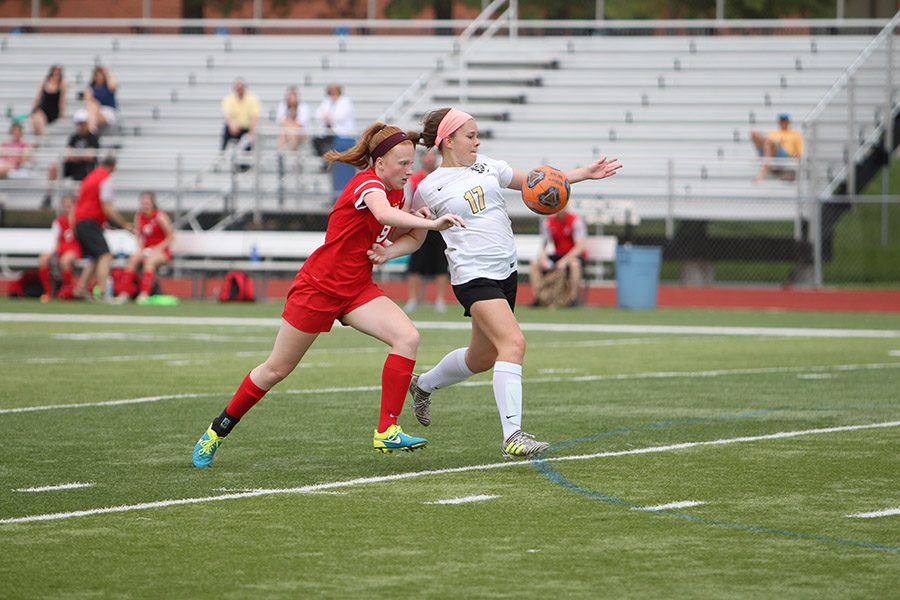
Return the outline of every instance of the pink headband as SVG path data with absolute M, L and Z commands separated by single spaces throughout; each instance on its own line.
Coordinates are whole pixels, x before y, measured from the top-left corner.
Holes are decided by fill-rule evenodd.
M 402 132 L 398 132 L 389 136 L 380 143 L 371 151 L 370 155 L 373 162 L 378 158 L 384 155 L 395 146 L 399 144 L 410 140 L 406 133 Z
M 434 147 L 439 147 L 441 142 L 451 135 L 466 122 L 474 117 L 462 111 L 455 108 L 451 108 L 441 121 L 438 127 Z

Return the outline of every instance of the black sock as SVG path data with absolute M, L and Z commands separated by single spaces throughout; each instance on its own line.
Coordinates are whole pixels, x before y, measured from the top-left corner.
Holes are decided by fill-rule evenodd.
M 212 423 L 211 427 L 219 437 L 224 437 L 228 435 L 234 427 L 240 420 L 239 418 L 231 416 L 224 410 L 222 414 L 215 418 Z

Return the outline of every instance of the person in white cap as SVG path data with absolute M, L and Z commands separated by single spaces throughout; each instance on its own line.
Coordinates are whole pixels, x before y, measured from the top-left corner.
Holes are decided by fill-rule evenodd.
M 97 153 L 100 147 L 98 137 L 89 130 L 89 116 L 86 110 L 81 109 L 74 112 L 73 119 L 75 126 L 75 131 L 69 138 L 66 151 L 63 160 L 62 177 L 80 181 L 97 166 Z M 48 167 L 48 181 L 51 189 L 52 182 L 59 178 L 59 161 L 53 161 Z M 48 189 L 43 201 L 43 207 L 48 208 L 52 205 L 52 192 Z

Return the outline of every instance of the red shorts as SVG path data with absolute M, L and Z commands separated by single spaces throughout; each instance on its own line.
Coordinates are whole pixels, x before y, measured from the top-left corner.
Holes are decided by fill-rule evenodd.
M 77 258 L 82 258 L 82 253 L 80 245 L 77 243 L 63 243 L 65 244 L 60 244 L 57 250 L 57 254 L 61 257 L 68 252 L 74 252 Z
M 282 317 L 292 326 L 300 331 L 308 333 L 322 333 L 330 331 L 335 320 L 340 320 L 343 316 L 377 298 L 386 294 L 371 281 L 354 297 L 346 298 L 330 295 L 314 287 L 302 277 L 298 275 L 295 279 L 288 293 Z
M 145 247 L 143 253 L 143 258 L 148 258 L 152 252 L 157 250 L 156 246 L 149 247 Z M 169 263 L 172 259 L 172 254 L 170 248 L 166 247 L 163 251 L 164 256 Z

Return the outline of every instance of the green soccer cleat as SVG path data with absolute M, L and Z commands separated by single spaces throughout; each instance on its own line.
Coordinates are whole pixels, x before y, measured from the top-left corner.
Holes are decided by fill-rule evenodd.
M 535 440 L 534 436 L 523 431 L 519 430 L 510 436 L 504 443 L 502 450 L 503 457 L 508 460 L 525 459 L 536 457 L 540 455 L 550 448 L 550 444 L 545 442 L 540 442 Z
M 409 391 L 413 401 L 413 407 L 414 413 L 418 421 L 424 426 L 429 426 L 431 422 L 430 407 L 431 400 L 430 399 L 431 394 L 423 391 L 417 385 L 420 376 L 414 374 L 410 382 Z
M 225 438 L 218 436 L 216 432 L 210 427 L 197 442 L 194 448 L 192 461 L 194 466 L 198 468 L 205 468 L 211 463 L 217 449 Z
M 376 430 L 374 435 L 373 444 L 375 450 L 384 453 L 388 453 L 398 450 L 408 452 L 423 448 L 427 445 L 427 440 L 405 434 L 402 430 L 399 425 L 393 424 L 385 432 L 380 433 Z

